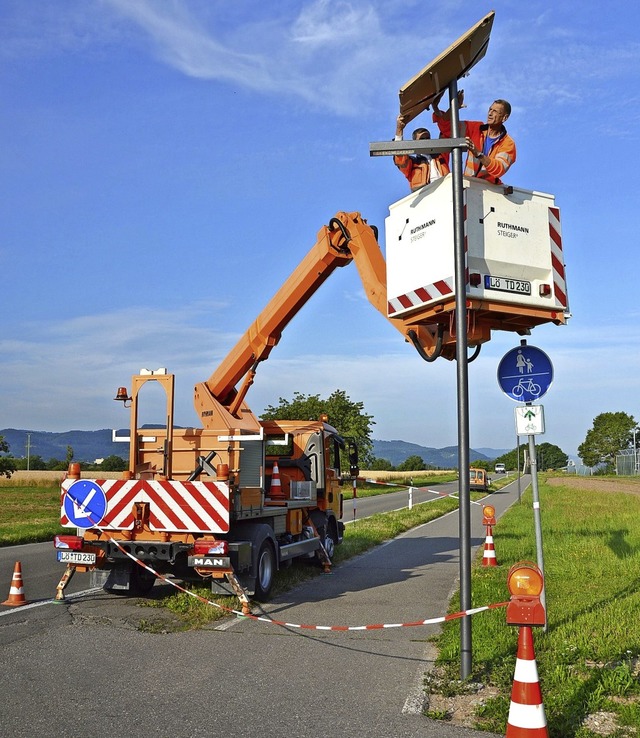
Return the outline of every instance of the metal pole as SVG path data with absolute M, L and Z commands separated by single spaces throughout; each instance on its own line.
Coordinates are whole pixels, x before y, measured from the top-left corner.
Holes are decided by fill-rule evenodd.
M 518 486 L 518 502 L 521 502 L 521 482 L 520 459 L 520 448 L 519 437 L 520 436 L 516 435 L 517 443 L 517 468 L 518 480 L 517 478 Z
M 535 435 L 528 435 L 531 471 L 534 519 L 536 546 L 537 564 L 544 577 L 544 564 L 540 508 L 538 484 Z M 541 595 L 541 601 L 545 611 L 547 613 L 546 600 L 546 587 L 543 587 Z M 547 627 L 545 623 L 544 629 L 546 633 Z M 532 403 L 525 403 L 529 405 Z
M 457 379 L 458 443 L 459 495 L 459 539 L 460 577 L 460 610 L 465 611 L 471 609 L 471 549 L 469 455 L 469 408 L 468 385 L 466 281 L 466 254 L 464 246 L 464 193 L 462 169 L 462 149 L 454 148 L 451 155 L 451 165 L 453 194 L 455 286 L 455 312 Z M 472 664 L 472 636 L 470 615 L 461 619 L 460 649 L 461 653 L 461 680 L 470 677 Z M 449 84 L 452 138 L 458 138 L 460 134 L 457 79 Z

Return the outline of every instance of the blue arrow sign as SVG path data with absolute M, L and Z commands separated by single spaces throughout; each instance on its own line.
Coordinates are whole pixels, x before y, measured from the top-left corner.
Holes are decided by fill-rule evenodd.
M 514 401 L 527 403 L 536 401 L 546 393 L 553 380 L 553 366 L 547 354 L 534 346 L 523 345 L 508 351 L 499 363 L 497 374 L 498 382 L 503 392 Z
M 98 484 L 90 480 L 77 480 L 71 485 L 64 498 L 64 511 L 70 522 L 80 528 L 91 528 L 100 523 L 107 509 L 107 502 L 105 493 Z

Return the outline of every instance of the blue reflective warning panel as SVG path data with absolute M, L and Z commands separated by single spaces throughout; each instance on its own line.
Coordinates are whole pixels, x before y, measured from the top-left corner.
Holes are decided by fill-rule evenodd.
M 545 352 L 533 346 L 522 345 L 507 352 L 500 362 L 497 373 L 498 382 L 503 392 L 513 400 L 519 402 L 534 402 L 546 393 L 553 380 L 553 367 L 551 361 Z
M 92 528 L 99 524 L 104 516 L 107 508 L 107 502 L 105 493 L 97 483 L 91 480 L 80 479 L 74 482 L 66 493 L 63 504 L 65 513 L 71 523 L 80 528 Z

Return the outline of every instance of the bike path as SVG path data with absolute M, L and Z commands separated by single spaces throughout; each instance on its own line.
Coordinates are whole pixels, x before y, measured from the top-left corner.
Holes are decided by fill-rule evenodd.
M 408 738 L 416 736 L 486 738 L 491 735 L 428 719 L 421 714 L 426 705 L 422 689 L 423 676 L 431 667 L 435 652 L 425 640 L 439 631 L 440 625 L 367 631 L 330 632 L 301 630 L 240 621 L 231 629 L 262 645 L 266 643 L 286 662 L 294 662 L 296 655 L 303 654 L 302 662 L 319 667 L 328 676 L 323 689 L 329 703 L 341 705 L 338 721 L 342 730 L 360 735 Z M 455 511 L 398 537 L 368 553 L 344 563 L 328 576 L 310 581 L 276 599 L 264 609 L 274 619 L 299 624 L 350 625 L 390 624 L 416 621 L 444 615 L 459 578 L 459 514 Z M 498 517 L 517 499 L 517 484 L 513 483 L 489 497 Z M 482 525 L 482 505 L 471 504 L 472 544 L 475 553 L 484 544 L 486 531 Z M 304 675 L 295 669 L 285 680 L 285 693 Z M 477 614 L 473 617 L 494 617 L 504 621 L 504 609 Z M 316 708 L 306 705 L 307 720 L 313 722 Z M 294 700 L 283 712 L 283 721 L 292 714 Z M 522 490 L 528 481 L 522 479 Z

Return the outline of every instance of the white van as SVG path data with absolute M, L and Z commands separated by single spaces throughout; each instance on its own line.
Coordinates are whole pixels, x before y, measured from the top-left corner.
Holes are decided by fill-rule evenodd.
M 496 474 L 502 474 L 506 473 L 506 468 L 504 463 L 496 463 L 495 466 L 494 470 Z

